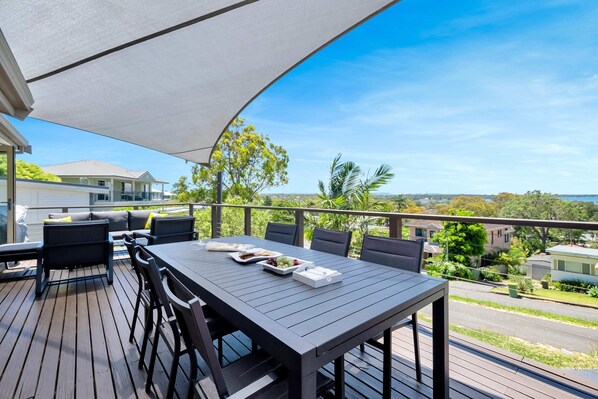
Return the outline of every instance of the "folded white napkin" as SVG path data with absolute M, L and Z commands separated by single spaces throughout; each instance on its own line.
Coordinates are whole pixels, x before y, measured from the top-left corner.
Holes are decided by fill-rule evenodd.
M 244 251 L 254 247 L 254 245 L 250 244 L 228 243 L 211 241 L 206 244 L 206 248 L 208 251 L 212 251 L 231 252 Z

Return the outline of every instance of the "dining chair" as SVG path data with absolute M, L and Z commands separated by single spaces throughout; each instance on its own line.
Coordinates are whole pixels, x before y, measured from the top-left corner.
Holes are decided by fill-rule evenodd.
M 352 234 L 351 230 L 347 232 L 343 231 L 331 230 L 319 228 L 314 228 L 310 249 L 324 252 L 345 257 L 348 257 Z
M 262 349 L 256 351 L 222 368 L 216 358 L 205 313 L 198 298 L 167 269 L 164 283 L 164 289 L 180 326 L 185 344 L 189 351 L 190 358 L 194 358 L 195 351 L 199 352 L 209 367 L 210 375 L 199 379 L 198 374 L 197 361 L 191 360 L 192 369 L 189 375 L 189 383 L 188 398 L 206 396 L 198 390 L 211 393 L 220 398 L 272 398 L 285 397 L 288 390 L 288 382 L 286 378 L 286 370 L 270 355 Z M 316 387 L 318 396 L 333 387 L 333 381 L 318 372 L 316 380 Z
M 368 262 L 375 263 L 417 273 L 421 273 L 421 269 L 423 254 L 423 241 L 406 240 L 365 235 L 363 241 L 360 259 Z M 413 334 L 416 377 L 418 382 L 421 382 L 421 368 L 419 344 L 417 314 L 415 313 L 407 318 L 398 322 L 390 328 L 390 332 L 402 327 L 411 326 Z M 386 342 L 382 343 L 378 341 L 385 336 L 383 333 L 365 342 L 375 347 L 383 350 Z M 383 368 L 390 370 L 391 364 L 384 364 Z M 361 351 L 364 351 L 365 347 L 363 343 L 360 346 Z M 390 341 L 385 347 L 391 348 Z M 391 334 L 387 333 L 387 338 L 391 339 Z M 391 356 L 387 356 L 389 360 L 391 362 Z
M 136 261 L 147 280 L 151 300 L 157 312 L 157 318 L 145 389 L 150 393 L 160 336 L 173 354 L 166 397 L 168 399 L 173 397 L 180 356 L 187 354 L 189 346 L 181 347 L 181 330 L 172 309 L 162 281 L 166 269 L 158 267 L 154 259 L 141 246 L 136 246 Z M 222 362 L 222 337 L 236 331 L 234 327 L 221 317 L 204 303 L 200 301 L 199 305 L 206 316 L 206 324 L 208 328 L 210 341 L 218 340 L 218 353 L 220 362 Z M 147 332 L 152 329 L 146 329 L 144 337 L 139 368 L 143 367 L 148 336 Z M 195 356 L 190 356 L 191 368 L 197 368 L 197 360 Z M 145 323 L 153 324 L 151 311 Z
M 153 312 L 153 304 L 150 298 L 148 288 L 148 284 L 136 260 L 135 248 L 137 245 L 136 239 L 126 233 L 123 237 L 123 242 L 129 254 L 131 265 L 136 275 L 138 284 L 137 293 L 130 333 L 129 342 L 133 342 L 135 329 L 141 304 L 143 303 L 146 321 L 149 313 Z M 151 333 L 152 325 L 146 322 L 144 328 L 151 330 L 146 334 L 144 331 L 144 337 L 147 337 Z M 147 345 L 144 341 L 145 346 Z
M 296 225 L 268 222 L 268 223 L 265 235 L 265 239 L 291 245 L 295 244 L 297 233 L 297 227 Z

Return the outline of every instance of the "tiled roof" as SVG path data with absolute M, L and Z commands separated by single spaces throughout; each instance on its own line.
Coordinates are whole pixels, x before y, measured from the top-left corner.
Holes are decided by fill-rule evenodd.
M 93 176 L 100 177 L 114 177 L 132 179 L 139 179 L 146 175 L 145 181 L 164 183 L 157 180 L 147 171 L 132 171 L 117 165 L 101 161 L 93 160 L 83 160 L 79 161 L 71 162 L 48 166 L 41 168 L 46 172 L 51 173 L 63 177 Z

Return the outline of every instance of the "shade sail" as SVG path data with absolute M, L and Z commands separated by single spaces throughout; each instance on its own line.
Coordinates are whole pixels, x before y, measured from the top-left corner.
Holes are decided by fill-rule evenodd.
M 48 1 L 23 0 L 1 3 L 0 26 L 34 97 L 32 117 L 97 133 L 150 148 L 201 164 L 208 164 L 213 147 L 228 124 L 250 101 L 273 82 L 304 59 L 340 35 L 398 0 L 288 0 L 204 1 L 194 0 L 148 1 L 128 0 L 109 2 L 92 0 Z

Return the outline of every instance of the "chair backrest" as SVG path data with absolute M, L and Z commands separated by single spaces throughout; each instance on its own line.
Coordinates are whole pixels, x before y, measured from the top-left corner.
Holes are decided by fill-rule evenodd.
M 200 300 L 168 270 L 166 272 L 166 278 L 163 283 L 164 288 L 178 322 L 181 333 L 188 348 L 192 347 L 199 351 L 202 357 L 209 367 L 220 398 L 228 396 L 228 391 L 222 370 L 218 361 L 209 329 L 202 308 Z
M 46 222 L 43 227 L 43 261 L 45 266 L 52 268 L 65 268 L 74 266 L 98 264 L 107 264 L 110 254 L 109 250 L 111 245 L 109 234 L 109 221 L 101 220 L 99 221 L 73 222 L 69 223 L 57 222 Z
M 162 283 L 162 275 L 156 263 L 154 258 L 149 255 L 141 246 L 136 246 L 135 249 L 136 255 L 135 255 L 137 264 L 146 279 L 152 301 L 158 306 L 162 306 L 167 318 L 170 318 L 174 316 Z
M 192 241 L 195 237 L 194 227 L 195 225 L 195 218 L 191 216 L 182 216 L 176 217 L 152 218 L 151 224 L 150 235 L 157 237 L 157 240 L 152 243 L 154 244 L 158 244 L 186 241 Z
M 351 231 L 347 232 L 342 231 L 330 230 L 318 228 L 314 228 L 314 230 L 310 249 L 346 257 L 348 254 L 351 241 L 352 233 Z
M 365 235 L 363 241 L 360 259 L 366 261 L 379 264 L 419 273 L 421 269 L 423 254 L 423 242 L 390 238 Z
M 126 248 L 130 258 L 130 262 L 137 276 L 139 283 L 145 282 L 145 277 L 142 273 L 138 264 L 136 260 L 136 252 L 135 247 L 138 245 L 135 238 L 127 234 L 123 235 L 123 242 Z
M 297 227 L 296 225 L 268 222 L 268 223 L 265 235 L 265 239 L 291 245 L 295 244 L 297 233 Z

